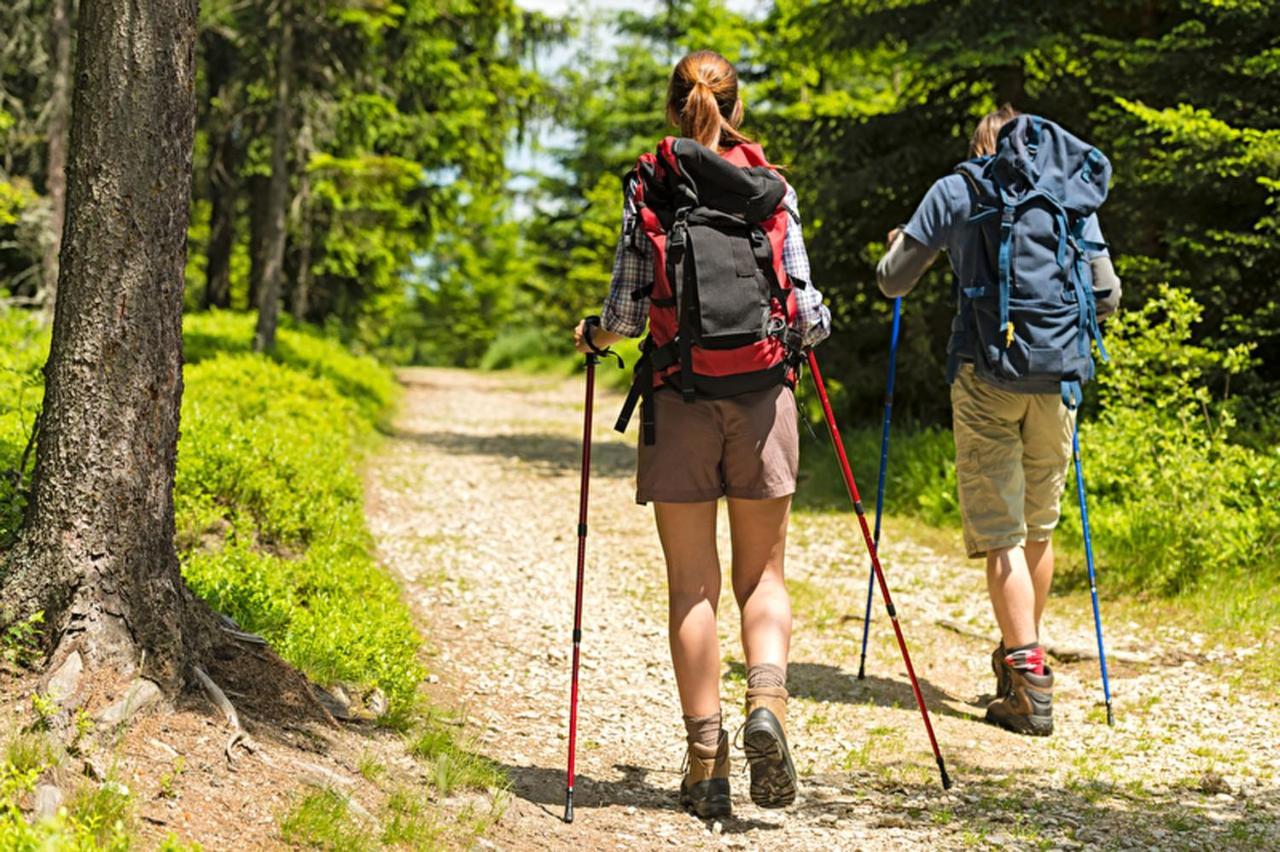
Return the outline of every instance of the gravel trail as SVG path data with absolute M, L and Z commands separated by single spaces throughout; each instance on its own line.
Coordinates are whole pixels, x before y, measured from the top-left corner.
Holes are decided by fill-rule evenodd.
M 1111 665 L 1117 724 L 1109 730 L 1100 707 L 1096 660 L 1056 661 L 1055 736 L 1045 739 L 1017 738 L 980 722 L 993 682 L 989 666 L 991 618 L 977 564 L 900 537 L 888 523 L 881 548 L 892 591 L 955 788 L 943 792 L 891 629 L 878 602 L 867 679 L 855 679 L 867 559 L 852 515 L 796 512 L 786 566 L 797 619 L 789 679 L 792 747 L 803 779 L 799 801 L 785 812 L 759 810 L 748 801 L 745 760 L 734 750 L 733 817 L 709 826 L 676 807 L 684 736 L 667 647 L 663 566 L 650 511 L 633 501 L 634 429 L 625 439 L 611 431 L 618 395 L 600 394 L 597 403 L 584 626 L 576 822 L 562 824 L 582 398 L 581 377 L 566 379 L 414 368 L 401 373 L 406 398 L 396 428 L 370 469 L 370 522 L 384 563 L 398 576 L 423 618 L 436 690 L 464 708 L 476 749 L 506 768 L 514 788 L 504 816 L 481 844 L 510 850 L 712 848 L 793 849 L 1006 848 L 1280 848 L 1280 699 L 1243 690 L 1219 652 L 1201 651 L 1199 637 L 1164 627 L 1147 636 L 1121 612 L 1104 609 L 1110 650 L 1130 661 Z M 721 605 L 724 721 L 731 734 L 739 726 L 745 686 L 734 606 L 726 577 Z M 1051 602 L 1045 630 L 1057 648 L 1091 648 L 1093 638 L 1086 596 Z M 728 563 L 727 524 L 721 511 L 722 562 Z

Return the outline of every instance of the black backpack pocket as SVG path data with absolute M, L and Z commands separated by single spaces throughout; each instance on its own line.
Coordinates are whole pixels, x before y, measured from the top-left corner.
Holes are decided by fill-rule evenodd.
M 736 219 L 729 223 L 688 225 L 688 257 L 685 264 L 686 286 L 693 285 L 692 299 L 680 300 L 688 315 L 681 318 L 681 327 L 690 331 L 694 344 L 707 349 L 730 349 L 752 344 L 766 337 L 770 315 L 770 284 L 756 257 L 750 236 L 751 227 Z

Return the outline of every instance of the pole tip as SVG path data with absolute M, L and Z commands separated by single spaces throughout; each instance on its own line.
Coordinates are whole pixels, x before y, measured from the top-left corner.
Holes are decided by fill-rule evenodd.
M 1114 714 L 1112 704 L 1109 699 L 1106 703 L 1106 707 L 1107 723 L 1109 727 L 1114 727 Z
M 942 786 L 944 790 L 950 790 L 952 786 L 952 781 L 946 770 L 942 757 L 939 757 L 937 761 L 940 773 Z
M 574 818 L 573 801 L 573 790 L 569 788 L 566 792 L 566 800 L 563 821 L 567 824 L 571 824 Z
M 860 666 L 857 675 L 857 680 L 865 680 L 865 663 L 860 663 Z

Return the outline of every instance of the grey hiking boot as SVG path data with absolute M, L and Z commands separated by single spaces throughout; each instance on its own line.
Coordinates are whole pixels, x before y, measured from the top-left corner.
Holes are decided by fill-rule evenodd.
M 1038 736 L 1049 736 L 1053 730 L 1052 707 L 1052 696 L 1054 680 L 1052 670 L 1046 665 L 1044 675 L 1036 675 L 1028 671 L 1016 669 L 1004 663 L 1009 686 L 1003 695 L 988 706 L 986 720 L 1016 733 Z
M 797 787 L 797 774 L 790 754 L 785 732 L 787 690 L 782 687 L 762 687 L 747 690 L 746 719 L 743 730 L 743 746 L 750 768 L 750 796 L 753 803 L 762 808 L 784 808 L 795 802 Z
M 1002 641 L 993 652 L 991 657 L 992 669 L 996 679 L 996 686 L 994 694 L 997 698 L 1003 697 L 1007 692 L 1010 685 L 1007 668 L 1004 659 L 1007 653 Z
M 731 814 L 729 775 L 729 744 L 726 732 L 721 729 L 717 748 L 710 749 L 697 743 L 690 743 L 686 756 L 684 772 L 680 790 L 680 805 L 703 819 L 725 817 Z

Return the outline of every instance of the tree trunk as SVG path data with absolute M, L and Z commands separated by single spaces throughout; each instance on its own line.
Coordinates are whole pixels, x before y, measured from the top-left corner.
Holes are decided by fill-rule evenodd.
M 47 166 L 47 193 L 50 205 L 50 221 L 48 239 L 43 256 L 43 299 L 46 318 L 51 320 L 55 309 L 59 271 L 59 255 L 65 218 L 66 198 L 66 171 L 72 64 L 72 0 L 51 0 L 51 87 L 49 103 Z
M 55 667 L 77 652 L 86 671 L 107 670 L 126 676 L 145 674 L 171 695 L 181 687 L 188 659 L 203 654 L 214 632 L 208 612 L 185 588 L 175 551 L 173 490 L 182 383 L 181 323 L 194 123 L 194 48 L 198 0 L 83 0 L 80 11 L 68 174 L 68 212 L 31 503 L 0 589 L 5 608 L 0 623 L 43 609 Z
M 309 177 L 304 170 L 300 178 L 299 191 L 299 229 L 300 233 L 297 277 L 294 289 L 292 303 L 292 314 L 295 320 L 305 322 L 309 308 L 312 254 L 312 225 L 310 205 L 310 182 Z
M 1016 109 L 1026 109 L 1025 72 L 1024 65 L 1020 62 L 1017 64 L 999 67 L 992 72 L 992 80 L 994 85 L 996 105 L 1010 104 Z
M 209 182 L 211 206 L 210 235 L 207 251 L 206 285 L 202 302 L 204 308 L 229 308 L 231 303 L 231 289 L 230 270 L 235 238 L 236 206 L 239 184 L 235 173 L 237 168 L 235 148 L 230 125 L 219 128 L 210 148 L 209 171 Z
M 276 98 L 274 107 L 270 181 L 266 225 L 264 234 L 262 279 L 258 302 L 258 316 L 254 344 L 255 351 L 264 352 L 274 348 L 281 299 L 284 255 L 287 231 L 288 190 L 289 186 L 288 155 L 290 145 L 293 32 L 290 3 L 281 3 L 281 33 L 276 72 Z
M 245 309 L 251 310 L 256 309 L 260 298 L 262 277 L 265 264 L 264 247 L 270 183 L 269 178 L 256 174 L 248 178 L 249 202 L 249 241 L 250 271 Z
M 202 301 L 203 308 L 230 308 L 230 264 L 235 238 L 236 208 L 239 185 L 239 158 L 235 135 L 234 105 L 228 105 L 226 88 L 232 71 L 234 59 L 231 46 L 220 36 L 211 36 L 206 56 L 206 71 L 209 93 L 210 138 L 208 168 L 208 187 L 211 205 L 210 235 L 206 253 L 206 285 Z

